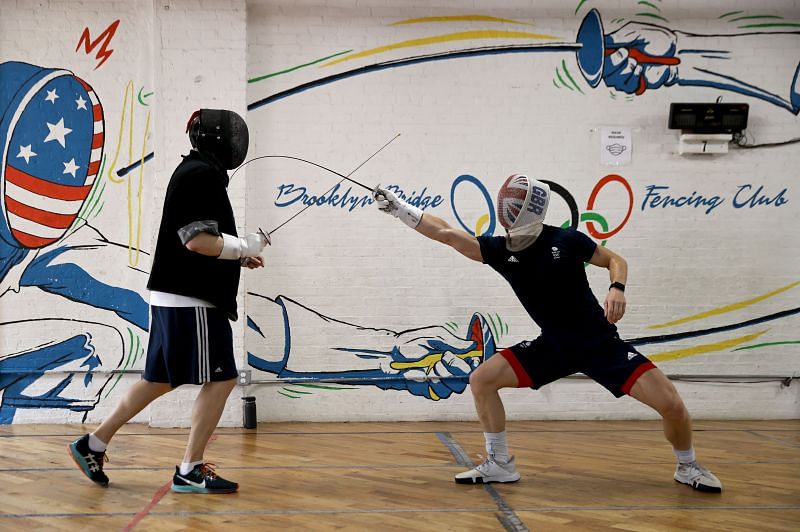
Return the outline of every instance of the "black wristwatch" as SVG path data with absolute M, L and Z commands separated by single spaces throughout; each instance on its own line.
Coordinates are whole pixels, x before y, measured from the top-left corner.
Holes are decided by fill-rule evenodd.
M 616 288 L 623 292 L 625 291 L 625 285 L 622 283 L 618 282 L 614 282 L 610 284 L 609 289 Z

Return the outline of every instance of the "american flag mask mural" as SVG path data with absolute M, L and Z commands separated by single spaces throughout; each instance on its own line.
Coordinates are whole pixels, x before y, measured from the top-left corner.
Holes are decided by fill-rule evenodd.
M 32 249 L 41 248 L 60 239 L 75 220 L 100 169 L 104 139 L 104 122 L 102 106 L 92 87 L 68 70 L 47 69 L 24 63 L 7 62 L 0 65 L 0 146 L 2 150 L 0 188 L 4 223 L 0 224 L 0 238 L 17 247 Z

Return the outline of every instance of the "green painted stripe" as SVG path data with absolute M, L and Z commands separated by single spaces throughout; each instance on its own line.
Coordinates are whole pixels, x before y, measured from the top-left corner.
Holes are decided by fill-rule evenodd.
M 289 388 L 284 388 L 287 392 L 305 395 L 309 395 L 314 393 L 312 392 L 296 390 Z
M 575 10 L 575 14 L 577 14 L 582 5 L 588 0 L 580 0 L 580 1 L 577 6 Z
M 96 213 L 95 213 L 91 216 L 95 217 L 99 215 L 102 211 L 103 208 L 105 204 L 105 202 L 103 202 L 100 206 Z
M 504 324 L 499 314 L 496 313 L 495 316 L 498 322 L 499 326 L 499 330 L 501 337 L 504 333 Z
M 130 327 L 127 327 L 130 342 L 129 345 L 129 350 L 125 358 L 122 369 L 123 370 L 127 369 L 129 364 L 131 354 L 133 350 L 133 332 Z M 112 386 L 104 396 L 104 398 L 108 396 L 114 389 L 122 378 L 123 373 L 118 373 L 114 382 Z
M 568 88 L 570 91 L 574 91 L 574 89 L 565 83 L 560 74 L 559 69 L 557 69 L 556 72 L 557 77 L 564 87 Z
M 644 1 L 645 0 L 641 0 L 637 2 L 640 5 L 642 5 L 650 7 L 660 12 L 660 8 L 656 5 L 650 2 Z
M 729 20 L 729 22 L 732 22 L 744 20 L 774 19 L 782 20 L 785 17 L 774 15 L 752 15 L 750 16 L 745 16 L 734 18 Z
M 785 341 L 771 342 L 751 345 L 749 346 L 745 346 L 734 349 L 731 351 L 737 351 L 744 350 L 753 349 L 770 346 L 781 345 L 800 344 L 800 340 L 795 341 Z
M 293 386 L 298 386 L 318 389 L 337 390 L 350 390 L 357 388 L 354 386 L 333 386 L 313 384 L 302 384 L 298 383 Z
M 103 180 L 104 173 L 103 173 L 106 160 L 106 155 L 104 154 L 101 161 L 101 166 L 98 174 L 99 178 L 94 183 L 87 199 L 84 203 L 77 215 L 76 219 L 81 219 L 86 220 L 85 211 L 89 209 L 95 200 L 95 196 L 100 188 L 105 189 L 105 183 Z
M 136 338 L 136 342 L 135 355 L 133 361 L 134 365 L 144 351 L 141 347 L 141 341 L 139 336 L 137 333 Z
M 494 320 L 490 314 L 488 314 L 489 320 L 489 324 L 496 338 L 498 336 L 496 324 L 495 325 Z
M 249 79 L 247 83 L 253 83 L 272 77 L 287 73 L 309 66 L 319 63 L 338 56 L 352 52 L 352 49 L 333 54 L 316 60 L 293 67 L 280 71 L 272 73 L 258 77 Z
M 91 203 L 97 191 L 100 187 L 100 179 L 94 183 L 89 195 L 82 206 L 77 215 L 78 217 L 82 217 L 84 212 L 88 209 L 88 207 Z
M 300 397 L 290 395 L 286 393 L 285 393 L 281 390 L 276 391 L 280 394 L 293 399 L 299 398 Z
M 105 184 L 103 184 L 102 189 L 98 195 L 96 199 L 89 209 L 85 214 L 84 218 L 88 221 L 91 218 L 99 214 L 99 212 L 95 212 L 100 204 L 100 201 L 102 197 L 102 194 L 105 189 Z
M 575 81 L 569 72 L 566 62 L 563 58 L 562 60 L 562 65 L 565 73 L 575 88 L 582 94 L 584 94 L 584 93 L 580 87 Z
M 639 16 L 653 18 L 664 21 L 665 22 L 669 22 L 669 20 L 659 15 L 651 13 L 637 13 L 636 16 Z
M 761 23 L 760 24 L 756 24 L 742 25 L 737 27 L 743 29 L 750 28 L 766 28 L 789 27 L 800 27 L 800 23 Z
M 552 80 L 555 87 L 559 89 L 561 88 L 557 83 L 555 79 Z
M 721 19 L 730 16 L 742 13 L 744 12 L 740 10 L 739 11 L 735 11 L 729 12 L 724 14 L 719 17 Z

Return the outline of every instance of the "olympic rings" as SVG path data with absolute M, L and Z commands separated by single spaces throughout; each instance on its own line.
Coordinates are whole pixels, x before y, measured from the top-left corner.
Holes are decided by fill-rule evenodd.
M 594 212 L 583 212 L 580 219 L 582 222 L 586 222 L 593 221 L 599 223 L 602 227 L 604 232 L 608 230 L 608 222 L 603 216 L 598 213 Z M 566 220 L 561 224 L 560 228 L 567 228 L 571 220 Z M 603 239 L 599 246 L 605 246 L 607 239 Z
M 575 199 L 567 189 L 561 185 L 552 181 L 541 179 L 538 180 L 549 185 L 551 190 L 561 196 L 567 204 L 569 208 L 571 216 L 571 228 L 576 230 L 579 222 L 579 211 Z
M 466 174 L 457 177 L 454 181 L 451 187 L 450 202 L 453 213 L 459 223 L 463 229 L 474 236 L 489 235 L 493 235 L 496 224 L 496 215 L 493 201 L 484 185 L 476 177 Z M 477 235 L 471 228 L 466 225 L 459 215 L 456 208 L 455 197 L 455 191 L 458 185 L 465 181 L 474 184 L 482 194 L 487 204 L 489 223 L 488 227 L 481 235 Z M 482 222 L 486 215 L 481 217 Z
M 614 174 L 609 174 L 603 178 L 596 184 L 591 193 L 587 205 L 587 211 L 594 211 L 594 203 L 600 190 L 608 183 L 614 181 L 618 182 L 624 186 L 628 193 L 629 201 L 629 206 L 626 215 L 621 223 L 613 230 L 607 232 L 607 227 L 604 227 L 602 232 L 598 231 L 592 222 L 588 220 L 586 222 L 588 232 L 594 237 L 598 239 L 606 239 L 614 235 L 624 227 L 631 215 L 633 209 L 634 201 L 632 188 L 624 177 Z

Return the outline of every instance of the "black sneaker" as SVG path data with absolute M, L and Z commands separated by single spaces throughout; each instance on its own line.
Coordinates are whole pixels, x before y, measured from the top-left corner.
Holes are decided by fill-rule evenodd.
M 105 452 L 98 452 L 91 450 L 88 444 L 89 440 L 89 433 L 69 444 L 68 447 L 71 456 L 76 464 L 87 477 L 94 482 L 105 487 L 109 484 L 109 479 L 103 471 L 104 462 L 108 460 Z
M 218 476 L 214 470 L 215 464 L 204 463 L 195 466 L 193 470 L 185 475 L 181 475 L 179 467 L 176 465 L 176 471 L 173 477 L 172 487 L 172 491 L 180 493 L 200 493 L 217 494 L 232 493 L 238 490 L 238 483 L 228 481 Z

